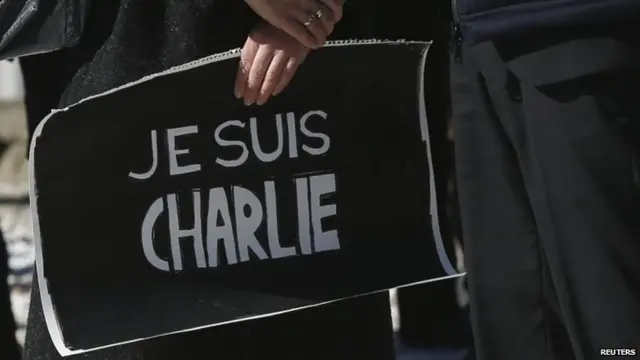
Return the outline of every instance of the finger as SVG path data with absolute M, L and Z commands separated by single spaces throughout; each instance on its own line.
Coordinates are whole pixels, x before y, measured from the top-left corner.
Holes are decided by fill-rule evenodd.
M 238 70 L 234 87 L 234 92 L 235 96 L 239 99 L 243 97 L 245 93 L 251 67 L 254 60 L 259 47 L 259 44 L 249 38 L 245 43 L 241 53 Z
M 312 29 L 310 24 L 308 31 L 313 34 L 316 39 L 319 32 L 322 36 L 322 45 L 326 40 L 326 39 L 333 31 L 335 22 L 332 10 L 320 2 L 312 1 L 308 7 L 306 22 L 307 21 L 312 18 L 312 25 L 316 25 L 316 29 Z
M 304 61 L 304 57 L 293 57 L 289 58 L 283 71 L 280 77 L 280 80 L 278 84 L 275 88 L 273 92 L 273 96 L 280 94 L 287 86 L 289 84 L 300 65 Z
M 333 20 L 335 24 L 336 23 L 342 19 L 343 15 L 343 5 L 344 1 L 342 0 L 316 0 L 331 10 L 333 16 Z
M 294 38 L 301 44 L 308 48 L 312 49 L 316 49 L 324 43 L 325 39 L 318 39 L 310 32 L 304 24 L 308 19 L 309 15 L 303 12 L 299 12 L 293 17 L 287 20 L 283 25 L 281 29 Z
M 259 94 L 256 101 L 256 104 L 261 105 L 265 103 L 271 96 L 278 85 L 290 57 L 283 51 L 277 51 L 274 56 L 271 62 L 268 70 L 266 74 Z
M 305 27 L 307 32 L 312 35 L 318 47 L 324 45 L 325 42 L 329 33 L 326 31 L 322 21 L 318 19 L 316 13 L 311 13 L 307 18 L 303 24 Z
M 319 4 L 319 8 L 315 11 L 321 11 L 315 15 L 319 15 L 319 21 L 323 27 L 324 33 L 328 36 L 333 32 L 335 25 L 336 21 L 334 20 L 334 16 L 331 10 L 323 4 Z
M 264 44 L 259 46 L 254 60 L 252 64 L 248 78 L 246 90 L 244 96 L 245 104 L 250 105 L 254 104 L 261 89 L 267 71 L 273 58 L 275 51 L 272 46 Z

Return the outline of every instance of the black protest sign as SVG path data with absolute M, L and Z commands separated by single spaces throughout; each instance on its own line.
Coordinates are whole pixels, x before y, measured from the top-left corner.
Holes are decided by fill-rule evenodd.
M 422 76 L 428 43 L 368 43 L 329 45 L 311 54 L 287 90 L 262 106 L 246 106 L 232 95 L 238 52 L 219 55 L 158 74 L 51 114 L 40 124 L 31 146 L 31 180 L 37 248 L 37 267 L 46 320 L 56 347 L 65 355 L 161 335 L 267 316 L 413 283 L 456 275 L 439 238 L 426 118 L 422 90 Z

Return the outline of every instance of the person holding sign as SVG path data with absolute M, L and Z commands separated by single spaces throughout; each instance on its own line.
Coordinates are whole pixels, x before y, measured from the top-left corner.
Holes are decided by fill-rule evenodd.
M 283 0 L 245 0 L 248 5 L 263 19 L 271 25 L 285 32 L 302 45 L 310 49 L 314 49 L 323 45 L 328 37 L 333 31 L 334 25 L 342 19 L 342 5 L 345 0 L 321 0 L 315 1 Z
M 279 1 L 247 0 L 252 9 L 266 21 L 258 25 L 250 35 L 244 46 L 234 92 L 238 98 L 243 98 L 246 105 L 259 104 L 264 104 L 270 96 L 279 94 L 291 80 L 296 69 L 302 62 L 311 49 L 317 48 L 325 43 L 327 36 L 333 32 L 335 24 L 342 19 L 342 0 L 309 1 L 294 5 L 298 0 Z
M 453 0 L 454 15 L 451 84 L 457 172 L 474 335 L 478 360 L 537 360 L 598 359 L 605 355 L 621 358 L 637 355 L 640 336 L 640 131 L 640 104 L 637 96 L 640 85 L 640 2 L 636 0 L 585 1 L 497 0 Z
M 370 36 L 367 1 L 353 1 L 344 7 L 344 20 L 336 24 L 342 16 L 342 4 L 334 1 L 248 1 L 250 7 L 241 2 L 202 0 L 195 1 L 173 0 L 141 1 L 125 0 L 120 2 L 104 1 L 93 2 L 82 41 L 78 46 L 56 53 L 35 56 L 25 64 L 25 75 L 29 79 L 30 66 L 43 66 L 52 71 L 50 59 L 60 56 L 67 72 L 72 67 L 73 78 L 64 87 L 59 107 L 64 107 L 88 97 L 178 65 L 240 46 L 245 43 L 245 52 L 237 79 L 236 94 L 248 104 L 261 103 L 284 87 L 308 52 L 322 44 L 328 38 L 361 38 Z M 353 358 L 386 360 L 394 357 L 394 352 L 387 294 L 383 293 L 283 315 L 157 338 L 108 348 L 81 355 L 71 355 L 69 359 L 137 359 L 160 360 L 216 358 L 221 359 L 342 359 Z M 25 345 L 25 359 L 59 359 L 44 323 L 43 308 L 36 278 L 33 292 Z M 68 249 L 70 263 L 77 256 L 83 256 Z M 101 328 L 85 329 L 101 337 Z M 192 309 L 173 309 L 173 313 L 187 312 Z M 295 14 L 297 23 L 294 27 L 291 19 Z M 293 35 L 287 35 L 286 30 L 292 31 Z M 39 117 L 31 112 L 30 118 Z M 234 91 L 232 83 L 228 91 Z

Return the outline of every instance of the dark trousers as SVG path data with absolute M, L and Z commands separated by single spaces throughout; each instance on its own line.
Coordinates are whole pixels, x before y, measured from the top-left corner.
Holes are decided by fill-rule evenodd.
M 601 359 L 601 349 L 640 349 L 640 144 L 640 46 L 623 36 L 639 31 L 607 27 L 602 29 L 558 29 L 550 33 L 463 48 L 452 60 L 452 95 L 458 184 L 471 303 L 471 313 L 478 360 L 514 360 Z

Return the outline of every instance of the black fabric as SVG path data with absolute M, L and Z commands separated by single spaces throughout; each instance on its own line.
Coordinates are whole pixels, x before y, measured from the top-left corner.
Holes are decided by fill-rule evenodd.
M 29 136 L 30 138 L 38 124 L 51 110 L 57 108 L 63 93 L 81 67 L 88 64 L 111 35 L 112 30 L 120 9 L 119 1 L 98 1 L 91 7 L 91 11 L 88 15 L 87 24 L 80 43 L 76 46 L 68 49 L 21 58 L 20 62 L 25 88 L 25 99 Z
M 463 31 L 463 37 L 466 43 L 470 45 L 499 38 L 526 35 L 544 29 L 581 25 L 596 25 L 604 23 L 613 23 L 631 19 L 640 13 L 640 2 L 636 0 L 452 0 L 452 4 L 456 7 L 459 21 Z
M 95 1 L 90 8 L 81 41 L 77 46 L 55 52 L 31 56 L 21 59 L 27 91 L 28 118 L 30 133 L 35 129 L 39 121 L 54 108 L 72 103 L 81 96 L 70 96 L 77 92 L 84 92 L 88 96 L 137 79 L 142 76 L 202 57 L 242 46 L 251 28 L 260 19 L 243 2 L 239 3 L 216 0 L 202 0 L 185 2 L 163 1 L 145 5 L 135 0 L 118 1 Z M 331 36 L 331 40 L 357 38 L 375 37 L 373 9 L 366 0 L 354 0 L 345 5 L 345 18 L 338 25 Z M 70 95 L 60 103 L 63 94 L 67 88 Z
M 25 90 L 25 96 L 24 100 L 27 113 L 27 119 L 28 131 L 31 136 L 40 120 L 44 118 L 52 109 L 56 108 L 62 94 L 73 74 L 66 70 L 64 62 L 64 58 L 55 53 L 22 58 L 20 62 L 23 78 L 23 82 Z
M 91 2 L 90 0 L 12 0 L 0 5 L 0 59 L 4 59 L 54 51 L 75 45 L 80 41 Z
M 481 360 L 537 360 L 600 359 L 602 349 L 637 349 L 640 337 L 640 237 L 640 108 L 637 97 L 640 75 L 639 43 L 615 32 L 588 33 L 575 30 L 573 38 L 558 40 L 558 36 L 543 34 L 513 42 L 485 43 L 472 47 L 462 47 L 462 64 L 452 60 L 452 93 L 459 191 L 477 356 Z M 563 73 L 553 77 L 556 68 L 573 68 L 569 78 Z M 610 358 L 629 358 L 621 351 Z
M 0 244 L 2 248 L 0 270 L 0 281 L 2 281 L 0 292 L 0 345 L 0 358 L 4 360 L 19 360 L 21 357 L 21 350 L 16 338 L 16 325 L 11 305 L 10 290 L 8 282 L 9 269 L 8 266 L 8 255 L 5 241 L 0 232 Z
M 31 18 L 35 15 L 38 8 L 38 0 L 21 0 L 19 1 L 4 1 L 0 2 L 0 51 L 6 47 L 20 32 L 28 23 Z
M 59 57 L 59 69 L 74 74 L 61 99 L 60 106 L 66 106 L 86 97 L 167 68 L 215 53 L 242 46 L 251 28 L 259 20 L 243 2 L 201 0 L 195 1 L 167 0 L 159 1 L 123 0 L 119 2 L 97 1 L 92 7 L 85 34 L 79 46 L 61 52 L 37 56 L 25 69 L 48 67 L 48 59 Z M 221 359 L 349 359 L 353 358 L 374 359 L 393 359 L 393 346 L 387 294 L 380 294 L 271 318 L 160 338 L 69 357 L 69 359 L 140 359 L 159 360 L 216 358 Z M 27 331 L 25 359 L 60 359 L 53 346 L 44 323 L 37 282 L 35 278 Z M 369 37 L 371 28 L 370 18 L 351 15 L 356 14 L 364 15 L 367 10 L 366 2 L 349 2 L 345 17 L 336 36 L 349 38 Z M 31 129 L 48 105 L 41 105 L 39 110 L 30 111 Z M 31 86 L 51 86 L 49 101 L 59 95 L 52 84 L 40 83 L 35 79 Z M 69 254 L 70 261 L 83 254 Z M 68 81 L 63 77 L 49 81 L 60 82 Z

